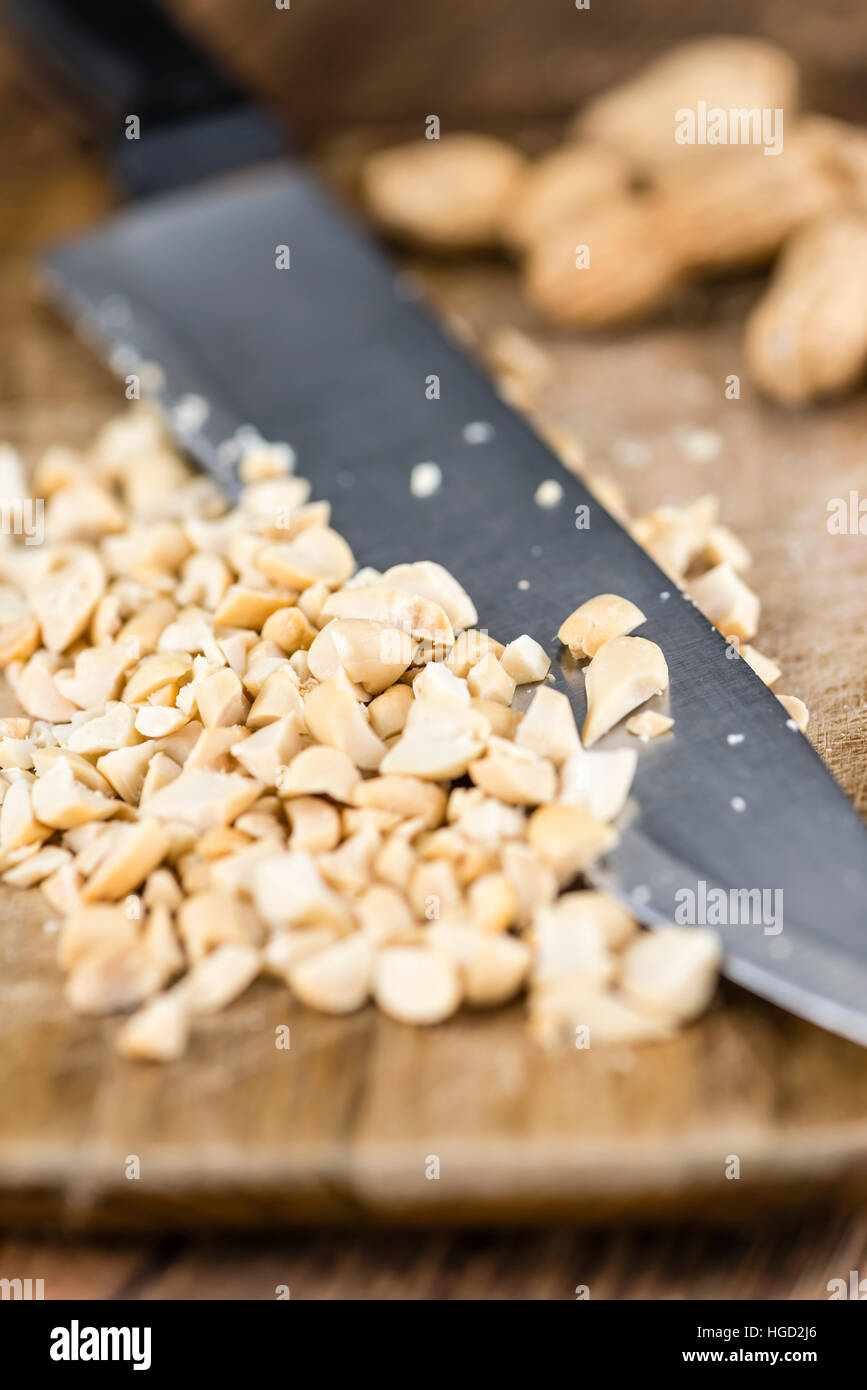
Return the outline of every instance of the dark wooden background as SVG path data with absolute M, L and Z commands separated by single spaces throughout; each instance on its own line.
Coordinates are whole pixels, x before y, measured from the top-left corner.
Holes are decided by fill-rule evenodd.
M 291 10 L 277 10 L 273 0 L 164 0 L 190 33 L 251 88 L 279 109 L 304 138 L 363 125 L 421 122 L 426 114 L 438 113 L 445 129 L 493 123 L 567 118 L 587 96 L 631 73 L 651 57 L 684 38 L 721 32 L 760 35 L 784 45 L 803 66 L 807 104 L 850 119 L 863 118 L 867 109 L 867 5 L 858 0 L 744 0 L 591 0 L 590 10 L 576 11 L 572 0 L 330 0 L 291 0 Z M 37 94 L 42 82 L 4 45 L 0 60 L 0 129 L 7 156 L 25 167 L 37 155 L 64 147 L 76 123 L 70 112 L 46 126 Z
M 760 33 L 784 43 L 805 65 L 807 99 L 836 115 L 865 118 L 867 7 L 862 2 L 592 0 L 590 11 L 576 11 L 570 0 L 293 0 L 291 11 L 277 11 L 271 0 L 172 0 L 172 7 L 201 41 L 320 145 L 336 133 L 409 124 L 439 114 L 444 127 L 499 125 L 555 130 L 583 98 L 685 35 L 722 31 Z M 293 1298 L 570 1299 L 576 1284 L 590 1284 L 592 1298 L 827 1297 L 827 1280 L 867 1269 L 867 1217 L 824 1205 L 732 1230 L 713 1230 L 714 1212 L 688 1227 L 445 1233 L 301 1232 L 264 1241 L 155 1236 L 152 1241 L 0 1237 L 0 1276 L 45 1278 L 48 1297 L 273 1298 L 276 1284 L 289 1284 Z M 863 808 L 867 797 L 864 773 L 865 547 L 828 547 L 828 536 L 813 524 L 827 497 L 864 482 L 865 398 L 794 420 L 766 410 L 753 398 L 737 428 L 714 422 L 726 435 L 725 516 L 744 530 L 758 560 L 756 586 L 767 603 L 763 645 L 787 666 L 786 688 L 802 693 L 814 709 L 812 736 L 853 799 Z M 95 365 L 75 367 L 64 356 L 66 339 L 30 299 L 28 253 L 48 237 L 87 222 L 111 204 L 104 177 L 82 148 L 82 130 L 0 28 L 0 433 L 28 450 L 67 430 L 83 439 L 97 412 L 113 408 L 110 386 Z M 716 484 L 715 472 L 678 463 L 669 433 L 680 422 L 704 414 L 674 388 L 695 386 L 694 370 L 714 380 L 737 352 L 737 325 L 753 286 L 692 307 L 685 319 L 597 349 L 594 344 L 559 342 L 547 411 L 551 418 L 571 419 L 606 465 L 612 437 L 651 434 L 658 440 L 653 469 L 620 477 L 639 506 Z M 440 269 L 430 282 L 438 300 L 480 327 L 522 320 L 513 278 L 504 266 Z M 773 459 L 798 465 L 788 478 L 773 468 Z
M 762 35 L 784 44 L 808 69 L 808 98 L 839 115 L 855 116 L 865 108 L 864 74 L 867 63 L 867 6 L 856 0 L 736 0 L 591 0 L 589 10 L 577 10 L 570 0 L 294 0 L 289 11 L 276 11 L 271 0 L 171 0 L 172 7 L 197 35 L 305 127 L 318 130 L 361 123 L 412 121 L 434 111 L 448 125 L 488 118 L 556 117 L 570 113 L 584 98 L 686 36 L 724 32 Z

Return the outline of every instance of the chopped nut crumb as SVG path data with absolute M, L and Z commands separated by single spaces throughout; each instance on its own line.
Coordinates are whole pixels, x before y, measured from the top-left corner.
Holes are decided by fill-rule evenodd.
M 626 720 L 625 726 L 628 732 L 644 741 L 648 741 L 668 732 L 673 726 L 675 721 L 670 717 L 659 712 L 650 710 L 646 710 Z
M 805 732 L 809 721 L 809 712 L 804 702 L 797 697 L 788 695 L 779 695 L 778 699 L 790 717 L 790 722 L 794 723 L 801 732 Z
M 773 686 L 781 675 L 781 670 L 774 661 L 761 653 L 755 648 L 745 642 L 740 648 L 740 655 L 750 666 L 764 683 L 769 686 Z

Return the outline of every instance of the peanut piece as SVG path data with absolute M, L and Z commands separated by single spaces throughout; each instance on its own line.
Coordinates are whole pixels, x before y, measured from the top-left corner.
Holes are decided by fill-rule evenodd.
M 637 766 L 637 753 L 631 749 L 587 750 L 571 756 L 561 769 L 560 800 L 566 804 L 585 808 L 599 821 L 612 822 L 622 811 L 626 803 Z
M 618 837 L 613 829 L 597 821 L 583 808 L 554 804 L 541 807 L 531 815 L 527 828 L 527 837 L 530 845 L 536 849 L 541 859 L 553 869 L 561 886 L 567 884 L 615 845 Z
M 617 595 L 605 594 L 587 600 L 574 610 L 563 623 L 558 632 L 558 640 L 569 648 L 571 655 L 577 659 L 588 657 L 592 658 L 603 644 L 612 638 L 630 633 L 647 619 L 637 606 Z
M 692 598 L 703 613 L 720 631 L 725 637 L 748 641 L 755 636 L 758 626 L 760 610 L 760 599 L 744 582 L 728 563 L 722 563 L 688 583 Z
M 809 712 L 805 704 L 798 697 L 787 695 L 779 695 L 778 698 L 789 716 L 801 732 L 805 732 L 809 721 Z
M 305 1005 L 318 1011 L 337 1015 L 355 1012 L 366 1003 L 370 992 L 373 953 L 369 940 L 361 933 L 355 933 L 342 941 L 310 954 L 304 954 L 290 965 L 288 972 L 288 982 L 296 997 Z
M 524 634 L 507 645 L 500 661 L 503 670 L 519 685 L 544 680 L 550 668 L 550 660 L 541 646 L 528 635 Z
M 684 1021 L 695 1017 L 705 1010 L 715 990 L 722 953 L 718 936 L 708 929 L 693 927 L 667 927 L 641 934 L 625 951 L 621 977 L 621 987 L 625 995 L 640 1008 L 650 1013 Z
M 458 969 L 449 958 L 429 947 L 394 945 L 381 950 L 374 963 L 373 986 L 374 997 L 379 1008 L 396 1021 L 416 1025 L 430 1025 L 443 1021 L 456 1011 L 461 1001 L 461 987 Z
M 542 685 L 536 692 L 514 736 L 514 742 L 518 747 L 527 749 L 559 766 L 580 750 L 580 742 L 572 708 L 567 695 Z
M 669 681 L 667 666 L 661 649 L 654 643 L 640 637 L 618 636 L 608 641 L 599 649 L 586 670 L 587 714 L 583 730 L 584 745 L 589 747 L 640 704 L 667 689 Z
M 625 727 L 628 732 L 644 741 L 648 741 L 668 732 L 673 726 L 675 721 L 671 717 L 652 710 L 646 710 L 626 720 Z

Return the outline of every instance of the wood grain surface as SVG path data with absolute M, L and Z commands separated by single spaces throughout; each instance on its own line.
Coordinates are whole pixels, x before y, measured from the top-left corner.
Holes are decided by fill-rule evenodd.
M 45 1299 L 224 1300 L 274 1300 L 278 1286 L 288 1287 L 292 1301 L 468 1300 L 569 1301 L 583 1285 L 592 1300 L 827 1300 L 829 1281 L 867 1267 L 867 1219 L 833 1216 L 821 1211 L 792 1222 L 710 1232 L 694 1223 L 659 1231 L 649 1227 L 611 1232 L 575 1231 L 567 1228 L 474 1230 L 457 1232 L 307 1231 L 245 1240 L 162 1237 L 150 1241 L 10 1238 L 0 1241 L 0 1275 L 44 1279 Z
M 688 38 L 721 33 L 755 34 L 785 45 L 805 67 L 807 103 L 849 118 L 863 116 L 867 15 L 857 0 L 843 0 L 821 7 L 795 0 L 728 0 L 724 7 L 711 0 L 619 0 L 614 4 L 596 0 L 580 11 L 572 0 L 438 0 L 377 0 L 376 4 L 359 5 L 356 0 L 292 0 L 289 11 L 248 0 L 164 0 L 194 36 L 285 116 L 302 135 L 363 123 L 410 121 L 420 126 L 428 112 L 439 114 L 444 130 L 499 119 L 566 118 L 589 95 L 628 75 L 669 46 Z
M 727 1234 L 599 1235 L 517 1233 L 500 1236 L 299 1235 L 263 1249 L 176 1239 L 147 1250 L 134 1244 L 0 1244 L 1 1275 L 44 1277 L 93 1297 L 271 1297 L 274 1283 L 290 1283 L 301 1297 L 566 1297 L 582 1281 L 602 1297 L 699 1296 L 822 1297 L 826 1281 L 867 1259 L 864 1219 L 846 1214 L 863 1202 L 867 1180 L 867 1053 L 726 986 L 712 1012 L 676 1042 L 652 1049 L 548 1058 L 529 1048 L 518 1008 L 415 1034 L 370 1013 L 335 1021 L 296 1010 L 284 991 L 262 984 L 199 1034 L 188 1059 L 171 1070 L 129 1066 L 113 1056 L 113 1023 L 74 1019 L 64 1006 L 39 898 L 5 890 L 0 905 L 0 1224 L 20 1230 L 256 1228 L 261 1234 L 289 1223 L 519 1222 L 568 1216 L 594 1226 L 646 1218 L 746 1225 Z M 739 327 L 759 282 L 725 283 L 687 295 L 665 319 L 633 335 L 588 340 L 549 334 L 526 315 L 507 265 L 484 261 L 418 267 L 437 305 L 460 314 L 480 336 L 499 324 L 521 324 L 550 350 L 555 369 L 539 408 L 544 419 L 576 428 L 594 467 L 620 479 L 634 508 L 719 490 L 725 519 L 747 540 L 757 559 L 753 582 L 764 600 L 760 646 L 784 665 L 781 688 L 804 696 L 813 713 L 810 736 L 862 813 L 866 808 L 864 691 L 867 649 L 867 550 L 863 538 L 828 535 L 827 501 L 864 486 L 865 397 L 791 416 L 760 403 L 743 373 L 741 400 L 725 400 L 724 378 L 740 370 Z M 38 300 L 31 271 L 32 246 L 96 215 L 110 198 L 96 170 L 49 127 L 42 142 L 44 176 L 8 168 L 0 229 L 0 433 L 32 460 L 53 439 L 84 443 L 101 420 L 121 406 L 117 385 Z M 718 455 L 699 463 L 690 442 L 697 428 L 720 436 Z M 759 1236 L 771 1211 L 817 1214 Z M 290 1024 L 291 1050 L 274 1048 L 275 1027 Z M 730 1154 L 741 1159 L 740 1180 L 723 1176 Z M 141 1178 L 124 1176 L 130 1155 L 141 1160 Z M 425 1176 L 432 1154 L 440 1160 L 439 1180 Z

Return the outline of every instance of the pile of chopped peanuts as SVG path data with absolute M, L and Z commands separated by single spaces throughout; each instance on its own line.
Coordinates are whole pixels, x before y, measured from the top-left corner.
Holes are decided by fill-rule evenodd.
M 622 719 L 642 739 L 667 731 L 672 720 L 639 707 L 669 685 L 664 654 L 635 631 L 645 617 L 626 597 L 593 595 L 564 620 L 558 637 L 586 667 L 588 711 L 581 739 L 567 698 L 549 684 L 549 657 L 526 633 L 503 645 L 479 629 L 473 601 L 447 569 L 431 561 L 358 569 L 348 543 L 330 527 L 329 504 L 312 500 L 288 446 L 249 441 L 240 463 L 243 491 L 235 507 L 172 448 L 157 415 L 140 406 L 104 426 L 90 451 L 48 448 L 28 481 L 12 450 L 0 450 L 0 483 L 6 498 L 44 498 L 44 544 L 7 536 L 0 551 L 0 664 L 24 714 L 0 720 L 0 870 L 7 885 L 40 888 L 51 908 L 68 1004 L 83 1015 L 125 1014 L 115 1044 L 126 1057 L 170 1061 L 183 1055 L 196 1019 L 226 1007 L 261 974 L 283 983 L 304 1006 L 340 1016 L 374 1003 L 402 1024 L 436 1024 L 465 1006 L 490 1009 L 526 992 L 531 1033 L 543 1045 L 573 1042 L 580 1028 L 597 1044 L 663 1040 L 705 1009 L 716 987 L 720 948 L 714 933 L 692 927 L 645 932 L 617 900 L 579 885 L 582 874 L 614 845 L 638 757 L 633 749 L 598 750 L 592 746 Z M 742 582 L 743 546 L 716 524 L 713 502 L 704 498 L 691 509 L 664 508 L 635 524 L 634 533 L 675 578 L 701 558 L 710 566 L 691 588 L 696 600 L 725 631 L 752 636 L 759 603 Z M 743 654 L 768 682 L 779 671 L 746 646 Z M 523 716 L 512 705 L 518 685 L 536 687 Z

